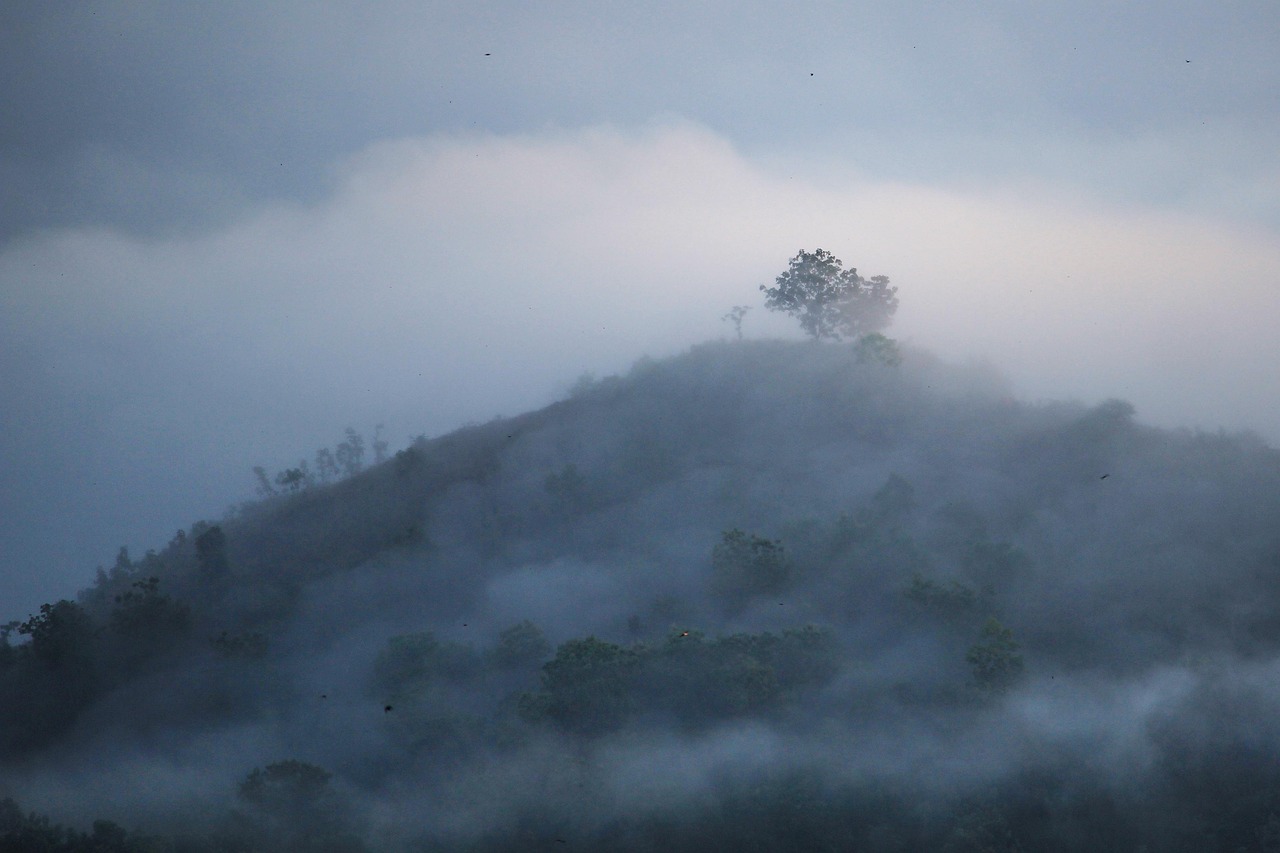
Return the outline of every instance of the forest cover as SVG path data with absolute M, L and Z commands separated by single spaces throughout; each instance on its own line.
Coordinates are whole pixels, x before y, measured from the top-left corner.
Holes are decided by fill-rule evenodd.
M 737 340 L 704 344 L 670 360 L 638 362 L 627 374 L 580 382 L 569 398 L 533 413 L 471 426 L 391 452 L 379 435 L 369 465 L 355 431 L 314 467 L 258 472 L 262 498 L 215 522 L 199 522 L 141 558 L 122 552 L 75 601 L 56 601 L 7 625 L 0 649 L 0 797 L 0 850 L 1083 850 L 1280 850 L 1280 453 L 1252 436 L 1153 429 L 1119 399 L 1095 405 L 1021 403 L 991 370 L 953 366 L 861 327 L 853 344 L 815 320 L 809 342 Z

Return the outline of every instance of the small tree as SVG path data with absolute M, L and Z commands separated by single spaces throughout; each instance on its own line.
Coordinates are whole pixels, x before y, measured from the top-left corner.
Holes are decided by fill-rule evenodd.
M 256 490 L 257 495 L 264 500 L 268 498 L 276 496 L 277 492 L 271 483 L 270 478 L 264 466 L 254 466 L 253 471 L 258 483 Z
M 895 341 L 875 331 L 864 336 L 855 344 L 855 357 L 858 364 L 875 364 L 887 367 L 896 367 L 901 364 L 902 358 Z
M 277 485 L 291 493 L 295 493 L 302 489 L 307 483 L 307 472 L 301 467 L 296 468 L 291 468 L 277 474 L 274 481 Z
M 731 310 L 726 314 L 722 316 L 721 321 L 730 322 L 733 326 L 738 340 L 742 340 L 742 323 L 746 313 L 751 309 L 747 306 L 733 306 Z
M 316 451 L 315 457 L 317 477 L 321 483 L 327 484 L 338 479 L 340 475 L 338 463 L 332 450 L 328 448 L 322 448 Z
M 336 447 L 334 454 L 334 460 L 344 476 L 353 477 L 363 469 L 364 453 L 364 439 L 354 428 L 348 427 L 345 431 L 345 440 Z
M 818 249 L 813 252 L 802 251 L 790 260 L 788 269 L 775 279 L 776 287 L 759 286 L 766 296 L 766 308 L 782 311 L 798 318 L 804 331 L 816 340 L 828 338 L 838 341 L 845 337 L 858 337 L 887 327 L 897 307 L 896 288 L 890 287 L 888 277 L 878 276 L 867 279 L 859 276 L 855 268 L 844 269 L 841 261 L 828 251 Z

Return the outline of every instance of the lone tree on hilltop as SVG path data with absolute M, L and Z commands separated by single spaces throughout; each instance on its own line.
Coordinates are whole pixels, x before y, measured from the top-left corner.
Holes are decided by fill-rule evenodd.
M 820 247 L 813 252 L 801 251 L 790 260 L 788 269 L 775 279 L 776 287 L 759 286 L 766 296 L 766 308 L 782 311 L 798 318 L 803 330 L 816 340 L 828 338 L 838 341 L 846 337 L 857 338 L 884 328 L 890 323 L 897 307 L 896 288 L 890 286 L 887 276 L 861 277 L 855 268 L 843 269 L 842 261 Z

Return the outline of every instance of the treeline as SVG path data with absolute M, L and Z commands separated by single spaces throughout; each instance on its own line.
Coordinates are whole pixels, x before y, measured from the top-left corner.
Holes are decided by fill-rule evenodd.
M 48 809 L 52 770 L 28 791 L 21 782 L 49 767 L 152 761 L 156 742 L 209 750 L 209 768 L 174 777 L 209 801 L 202 822 L 104 813 L 120 825 L 60 827 L 6 805 L 10 849 L 78 849 L 68 845 L 167 850 L 1075 850 L 1280 850 L 1280 696 L 1272 686 L 1280 643 L 1280 454 L 1254 438 L 1143 427 L 1128 404 L 1023 406 L 986 375 L 946 368 L 907 346 L 870 359 L 865 336 L 855 347 L 728 341 L 593 384 L 543 411 L 468 428 L 388 454 L 354 432 L 303 467 L 261 476 L 272 492 L 217 523 L 198 523 L 137 560 L 124 550 L 75 601 L 53 602 L 0 630 L 0 796 Z M 63 802 L 75 800 L 78 772 L 67 769 Z
M 273 850 L 301 853 L 362 853 L 368 849 L 355 832 L 360 828 L 349 801 L 331 786 L 332 775 L 320 767 L 292 759 L 253 769 L 236 787 L 234 805 L 214 817 L 206 830 L 169 833 L 147 833 L 132 831 L 108 819 L 94 820 L 89 832 L 56 823 L 44 815 L 25 811 L 11 798 L 0 800 L 0 853 L 251 853 Z
M 479 653 L 467 645 L 439 641 L 430 632 L 393 637 L 375 661 L 372 685 L 398 741 L 408 748 L 437 750 L 495 746 L 484 741 L 527 737 L 519 728 L 548 726 L 572 736 L 598 737 L 628 726 L 693 731 L 740 718 L 778 715 L 801 704 L 804 690 L 827 683 L 840 669 L 840 647 L 831 632 L 813 626 L 755 634 L 742 633 L 711 639 L 695 629 L 673 629 L 663 642 L 620 644 L 590 636 L 563 642 L 548 659 L 549 647 L 538 627 L 527 621 L 504 631 L 497 646 Z M 490 696 L 487 714 L 460 715 L 459 708 L 476 707 L 475 697 Z
M 283 469 L 272 476 L 264 466 L 254 466 L 253 471 L 256 481 L 256 494 L 261 500 L 284 494 L 292 494 L 307 488 L 333 483 L 345 478 L 355 477 L 365 468 L 366 444 L 364 436 L 352 427 L 345 429 L 345 438 L 333 448 L 319 448 L 314 455 L 314 466 L 303 458 L 296 467 Z M 374 465 L 381 465 L 388 457 L 389 444 L 383 436 L 383 425 L 379 424 L 375 429 L 371 444 Z
M 888 778 L 841 779 L 826 768 L 799 762 L 747 779 L 727 779 L 680 809 L 638 807 L 607 822 L 586 825 L 566 803 L 551 798 L 507 815 L 497 824 L 467 838 L 423 832 L 397 849 L 497 853 L 533 850 L 689 851 L 802 851 L 850 849 L 884 853 L 936 850 L 951 853 L 1018 853 L 1091 850 L 1191 853 L 1275 850 L 1280 842 L 1280 771 L 1267 751 L 1242 736 L 1208 751 L 1169 743 L 1150 786 L 1140 796 L 1118 789 L 1076 757 L 1062 755 L 980 789 L 952 792 L 908 787 Z M 26 812 L 12 799 L 0 800 L 0 851 L 19 853 L 244 853 L 263 850 L 334 853 L 386 849 L 362 837 L 371 830 L 352 798 L 332 784 L 332 774 L 317 765 L 290 759 L 253 769 L 235 786 L 232 804 L 196 830 L 163 832 L 133 832 L 110 820 L 97 819 L 87 831 L 55 823 L 45 816 Z

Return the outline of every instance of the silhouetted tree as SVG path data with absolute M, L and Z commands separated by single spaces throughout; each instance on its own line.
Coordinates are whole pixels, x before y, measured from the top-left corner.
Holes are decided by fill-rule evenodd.
M 226 538 L 221 527 L 216 525 L 210 527 L 195 537 L 195 542 L 198 566 L 202 577 L 208 581 L 217 581 L 225 578 L 228 572 L 228 565 L 226 553 Z
M 346 477 L 353 477 L 362 470 L 364 462 L 364 439 L 354 428 L 348 427 L 345 431 L 346 439 L 335 448 L 334 458 L 338 467 Z
M 374 465 L 381 465 L 387 458 L 389 445 L 383 436 L 384 424 L 378 424 L 375 428 L 374 435 L 372 441 L 372 448 L 374 456 Z
M 827 338 L 839 340 L 845 337 L 858 337 L 887 327 L 897 307 L 896 288 L 890 287 L 888 277 L 876 276 L 866 280 L 853 268 L 844 271 L 841 261 L 828 251 L 818 249 L 813 252 L 802 251 L 790 260 L 788 269 L 777 277 L 773 288 L 759 287 L 766 294 L 766 307 L 797 317 L 804 331 L 816 340 Z
M 254 466 L 253 472 L 257 481 L 256 493 L 259 497 L 264 499 L 276 496 L 277 492 L 270 479 L 265 467 L 261 466 Z
M 17 627 L 18 632 L 31 637 L 31 651 L 35 658 L 52 669 L 83 668 L 92 663 L 95 628 L 89 614 L 79 605 L 68 600 L 61 600 L 53 604 L 42 604 L 38 616 L 33 616 Z
M 290 492 L 296 492 L 302 489 L 307 483 L 307 472 L 301 467 L 288 469 L 277 474 L 275 478 L 275 483 Z
M 320 482 L 326 484 L 332 482 L 339 477 L 339 469 L 333 451 L 328 448 L 322 448 L 317 451 L 315 456 L 316 470 L 316 475 Z
M 855 358 L 858 364 L 877 364 L 889 367 L 898 367 L 901 363 L 902 357 L 894 340 L 878 332 L 873 332 L 860 338 L 855 345 Z
M 752 310 L 747 306 L 733 306 L 729 312 L 722 316 L 722 321 L 731 322 L 738 340 L 742 340 L 742 323 L 746 313 Z
M 5 709 L 0 724 L 0 751 L 29 749 L 47 744 L 70 727 L 97 694 L 100 686 L 98 632 L 89 614 L 79 605 L 66 599 L 40 606 L 40 613 L 18 626 L 18 631 L 32 638 L 9 675 L 17 675 L 16 680 L 0 685 L 0 709 Z

